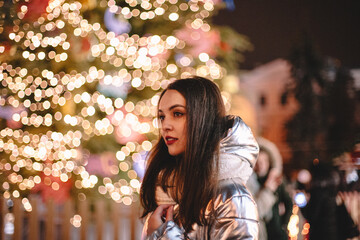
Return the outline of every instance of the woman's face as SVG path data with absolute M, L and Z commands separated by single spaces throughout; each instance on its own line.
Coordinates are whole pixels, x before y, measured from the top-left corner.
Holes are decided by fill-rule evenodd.
M 268 173 L 270 165 L 270 161 L 269 157 L 267 153 L 263 151 L 260 151 L 256 164 L 254 170 L 258 175 L 258 176 L 262 177 L 266 175 Z
M 159 103 L 159 107 L 158 114 L 160 122 L 161 135 L 167 145 L 168 149 L 170 155 L 175 156 L 184 153 L 186 146 L 187 137 L 186 122 L 186 100 L 178 91 L 174 90 L 167 90 L 162 97 Z

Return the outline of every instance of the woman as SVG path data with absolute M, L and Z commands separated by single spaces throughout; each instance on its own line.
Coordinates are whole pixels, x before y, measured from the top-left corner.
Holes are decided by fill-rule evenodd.
M 258 219 L 256 205 L 244 184 L 250 176 L 258 154 L 258 146 L 250 130 L 239 117 L 226 117 L 224 105 L 218 88 L 211 80 L 197 77 L 174 81 L 161 94 L 158 106 L 158 116 L 161 136 L 151 152 L 140 192 L 141 202 L 144 209 L 143 217 L 147 216 L 144 227 L 143 237 L 147 239 L 257 239 L 258 231 Z
M 288 240 L 287 225 L 291 215 L 293 205 L 292 200 L 286 188 L 282 174 L 282 157 L 276 145 L 268 140 L 260 137 L 257 139 L 260 147 L 259 155 L 255 166 L 253 175 L 251 175 L 247 183 L 248 188 L 252 194 L 256 203 L 257 203 L 260 222 L 259 223 L 259 228 L 260 232 L 259 236 L 259 240 Z

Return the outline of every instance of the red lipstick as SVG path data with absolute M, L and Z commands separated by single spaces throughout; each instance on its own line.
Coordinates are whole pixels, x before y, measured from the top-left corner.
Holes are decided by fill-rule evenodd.
M 166 144 L 169 145 L 170 145 L 176 142 L 178 139 L 170 136 L 166 136 L 165 139 Z

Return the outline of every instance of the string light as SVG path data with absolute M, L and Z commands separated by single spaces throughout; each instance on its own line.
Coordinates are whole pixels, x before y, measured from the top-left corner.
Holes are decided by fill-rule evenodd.
M 3 61 L 0 67 L 0 78 L 2 87 L 0 99 L 0 110 L 11 112 L 10 120 L 15 127 L 6 127 L 0 131 L 0 169 L 7 178 L 2 185 L 4 198 L 20 197 L 22 192 L 33 189 L 38 184 L 46 184 L 56 191 L 61 189 L 61 182 L 66 182 L 73 178 L 75 187 L 80 190 L 94 188 L 101 194 L 128 205 L 134 201 L 134 194 L 139 193 L 140 185 L 137 173 L 132 169 L 133 163 L 144 163 L 144 153 L 152 148 L 153 142 L 145 139 L 139 142 L 135 140 L 129 141 L 116 153 L 117 165 L 111 167 L 111 172 L 115 175 L 121 171 L 126 173 L 127 179 L 114 180 L 107 178 L 100 180 L 85 169 L 87 155 L 82 149 L 82 145 L 92 137 L 116 134 L 126 138 L 134 134 L 147 135 L 150 139 L 157 135 L 156 106 L 159 96 L 150 97 L 156 92 L 166 87 L 171 80 L 197 74 L 214 80 L 221 79 L 224 75 L 224 69 L 212 59 L 208 52 L 202 52 L 196 57 L 186 52 L 190 48 L 185 41 L 174 35 L 140 35 L 118 34 L 104 30 L 99 22 L 93 23 L 82 17 L 82 4 L 78 2 L 69 3 L 64 0 L 53 0 L 46 8 L 46 12 L 29 25 L 26 21 L 14 21 L 14 26 L 7 35 L 19 52 L 25 67 L 18 67 L 10 62 Z M 127 21 L 134 19 L 145 21 L 159 19 L 189 25 L 193 30 L 212 31 L 210 26 L 205 19 L 210 17 L 215 8 L 213 0 L 192 0 L 179 4 L 177 0 L 169 0 L 143 1 L 127 0 L 123 7 L 117 6 L 114 0 L 108 0 L 107 5 L 110 12 Z M 138 90 L 148 90 L 152 92 L 148 99 L 134 100 L 126 100 L 126 94 L 130 88 Z M 75 67 L 84 61 L 93 64 L 64 72 L 55 67 L 68 62 Z M 80 39 L 91 41 L 89 51 L 84 53 L 78 52 Z M 29 13 L 29 8 L 22 4 L 17 15 L 23 20 Z M 85 86 L 96 83 L 104 90 L 86 91 Z M 72 219 L 72 224 L 76 227 L 81 226 L 81 218 L 76 214 Z M 27 211 L 31 211 L 31 204 L 24 199 L 23 205 Z M 31 172 L 31 176 L 21 176 L 22 168 Z M 0 42 L 0 54 L 7 50 Z M 114 90 L 116 95 L 123 91 L 125 96 L 112 96 Z M 50 177 L 59 178 L 60 182 L 53 181 Z M 178 56 L 176 52 L 186 53 Z M 42 173 L 49 178 L 43 178 Z M 184 19 L 183 15 L 190 16 Z

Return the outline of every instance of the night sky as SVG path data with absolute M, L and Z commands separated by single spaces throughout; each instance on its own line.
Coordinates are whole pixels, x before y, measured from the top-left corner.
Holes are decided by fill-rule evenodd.
M 294 44 L 299 42 L 303 33 L 308 34 L 312 40 L 316 48 L 320 54 L 338 59 L 346 68 L 360 68 L 360 0 L 302 0 L 298 1 L 292 0 L 234 0 L 236 9 L 234 11 L 226 10 L 221 10 L 214 20 L 215 25 L 229 25 L 238 32 L 249 37 L 251 42 L 254 46 L 254 50 L 250 52 L 245 53 L 245 60 L 239 67 L 243 69 L 250 69 L 278 58 L 283 58 L 289 55 Z

